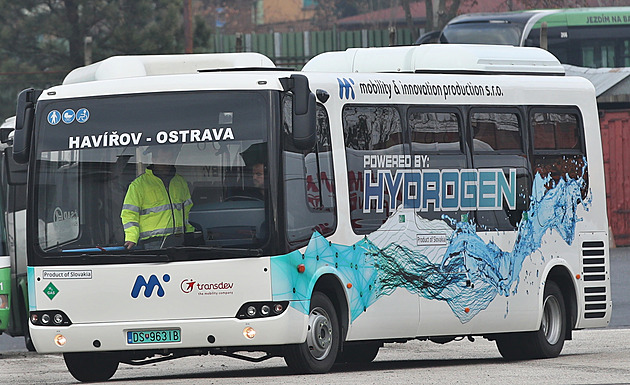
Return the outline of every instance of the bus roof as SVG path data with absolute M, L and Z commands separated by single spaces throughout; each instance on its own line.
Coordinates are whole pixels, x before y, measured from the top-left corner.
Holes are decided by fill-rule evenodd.
M 496 13 L 476 13 L 464 14 L 456 17 L 449 21 L 448 25 L 466 23 L 499 22 L 506 23 L 516 23 L 525 24 L 533 17 L 556 13 L 558 10 L 531 10 L 527 11 L 500 12 Z
M 200 54 L 115 56 L 93 64 L 73 70 L 64 78 L 63 85 L 95 81 L 161 75 L 186 74 L 193 74 L 203 70 L 210 70 L 244 68 L 275 68 L 274 63 L 263 54 L 248 52 L 242 53 Z
M 536 22 L 534 28 L 539 28 L 542 22 L 547 22 L 548 26 L 552 27 L 557 25 L 562 26 L 586 26 L 609 25 L 630 25 L 630 7 L 596 7 L 594 8 L 579 8 L 563 9 L 547 14 Z
M 530 47 L 496 46 L 492 45 L 452 44 L 428 44 L 427 45 L 396 47 L 368 48 L 351 48 L 344 51 L 328 52 L 320 54 L 309 61 L 302 69 L 306 72 L 366 72 L 412 72 L 435 73 L 500 73 L 523 74 L 543 74 L 564 75 L 564 69 L 558 60 L 550 53 L 541 49 Z
M 630 7 L 595 7 L 591 8 L 542 9 L 538 10 L 517 11 L 492 13 L 473 13 L 461 15 L 452 19 L 448 24 L 475 23 L 483 23 L 481 22 L 495 23 L 499 22 L 510 23 L 533 24 L 532 28 L 539 28 L 542 22 L 547 22 L 549 27 L 557 25 L 579 26 L 584 25 L 630 25 Z

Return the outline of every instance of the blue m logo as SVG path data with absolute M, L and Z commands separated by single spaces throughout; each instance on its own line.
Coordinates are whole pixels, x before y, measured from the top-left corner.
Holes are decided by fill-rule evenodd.
M 150 276 L 148 282 L 145 280 L 144 276 L 140 275 L 137 277 L 131 292 L 131 296 L 134 298 L 138 297 L 143 287 L 144 289 L 144 296 L 147 298 L 151 297 L 153 291 L 157 286 L 157 294 L 159 297 L 163 297 L 165 293 L 163 288 L 157 276 L 153 275 Z M 170 281 L 170 276 L 166 273 L 162 278 L 165 283 Z
M 337 78 L 339 85 L 339 98 L 343 100 L 345 95 L 345 99 L 355 99 L 355 93 L 353 88 L 354 82 L 354 80 L 350 78 L 346 79 L 347 78 Z

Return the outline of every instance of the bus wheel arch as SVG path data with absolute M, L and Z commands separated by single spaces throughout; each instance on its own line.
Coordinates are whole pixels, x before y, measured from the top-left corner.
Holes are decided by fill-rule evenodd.
M 22 324 L 23 332 L 24 339 L 27 350 L 31 352 L 35 352 L 36 350 L 31 337 L 30 333 L 29 324 L 30 324 L 28 308 L 28 298 L 25 293 L 27 292 L 20 286 L 18 290 L 18 297 L 19 317 Z
M 553 358 L 558 356 L 563 348 L 567 333 L 567 328 L 569 324 L 566 304 L 561 287 L 553 280 L 549 279 L 545 281 L 542 299 L 542 305 L 541 309 L 542 313 L 541 320 L 538 330 L 526 332 L 508 333 L 500 335 L 495 338 L 498 349 L 501 354 L 505 359 L 512 360 L 546 358 Z
M 305 341 L 299 344 L 285 345 L 283 349 L 283 353 L 284 359 L 289 368 L 297 373 L 306 374 L 319 374 L 328 372 L 335 362 L 339 349 L 341 338 L 341 333 L 335 307 L 326 294 L 315 290 L 311 296 L 308 319 L 308 327 Z
M 572 332 L 577 323 L 578 312 L 577 303 L 577 287 L 574 282 L 572 275 L 568 269 L 568 268 L 562 265 L 555 265 L 549 272 L 547 276 L 546 282 L 552 281 L 558 286 L 563 296 L 566 316 L 565 335 L 565 340 L 572 340 Z
M 325 274 L 317 279 L 312 291 L 309 309 L 309 322 L 306 341 L 300 344 L 284 346 L 284 359 L 288 366 L 295 371 L 301 373 L 327 373 L 335 362 L 347 333 L 349 318 L 348 303 L 340 281 L 334 274 Z
M 345 341 L 349 327 L 349 311 L 347 293 L 344 291 L 342 282 L 334 274 L 323 274 L 317 281 L 313 289 L 313 292 L 318 291 L 324 293 L 331 301 L 336 311 L 341 330 L 341 342 Z

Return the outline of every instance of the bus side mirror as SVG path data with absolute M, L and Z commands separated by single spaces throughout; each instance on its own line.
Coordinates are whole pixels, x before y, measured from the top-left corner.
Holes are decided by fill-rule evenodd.
M 1 127 L 0 130 L 0 143 L 8 143 L 12 141 L 12 137 L 11 139 L 10 134 L 14 130 L 13 127 Z
M 12 155 L 12 150 L 10 147 L 5 149 L 4 159 L 4 163 L 6 167 L 6 172 L 9 185 L 27 185 L 27 176 L 28 168 L 27 164 L 23 164 L 17 163 L 14 159 Z
M 15 129 L 13 144 L 13 157 L 16 162 L 21 163 L 27 163 L 29 159 L 30 151 L 31 138 L 34 127 L 35 109 L 35 104 L 42 91 L 31 88 L 23 90 L 18 96 L 16 112 Z
M 293 94 L 293 143 L 298 149 L 305 150 L 312 149 L 316 141 L 316 102 L 315 95 L 310 91 L 308 79 L 305 75 L 295 74 L 288 78 L 280 79 L 286 90 L 292 90 Z

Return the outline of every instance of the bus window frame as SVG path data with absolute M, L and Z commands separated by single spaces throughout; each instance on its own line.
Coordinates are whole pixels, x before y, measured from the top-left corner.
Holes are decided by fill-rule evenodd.
M 527 110 L 527 124 L 530 134 L 531 151 L 533 155 L 582 155 L 587 156 L 585 138 L 585 130 L 582 113 L 577 106 L 558 106 L 554 107 L 546 106 L 530 106 Z M 537 149 L 535 146 L 534 129 L 531 123 L 531 119 L 534 113 L 539 113 L 537 112 L 545 113 L 574 114 L 577 118 L 579 149 Z
M 407 137 L 410 147 L 410 153 L 413 157 L 413 130 L 409 124 L 409 117 L 412 112 L 428 113 L 452 113 L 456 115 L 458 119 L 458 128 L 459 142 L 460 146 L 459 151 L 455 150 L 438 150 L 440 149 L 423 151 L 423 153 L 438 155 L 466 155 L 467 151 L 466 150 L 467 143 L 466 134 L 466 113 L 461 108 L 448 106 L 411 104 L 409 105 L 405 105 L 405 118 L 403 122 L 403 131 L 407 129 Z
M 526 119 L 523 110 L 517 106 L 501 106 L 493 107 L 474 105 L 476 106 L 469 106 L 466 116 L 467 116 L 466 126 L 468 137 L 470 141 L 470 149 L 471 156 L 474 160 L 474 155 L 488 155 L 492 154 L 505 155 L 527 155 L 529 146 L 528 137 L 528 123 Z M 474 146 L 474 133 L 471 123 L 473 114 L 477 113 L 510 113 L 516 115 L 518 127 L 521 132 L 520 136 L 521 142 L 521 149 L 496 149 L 484 151 L 476 150 Z

